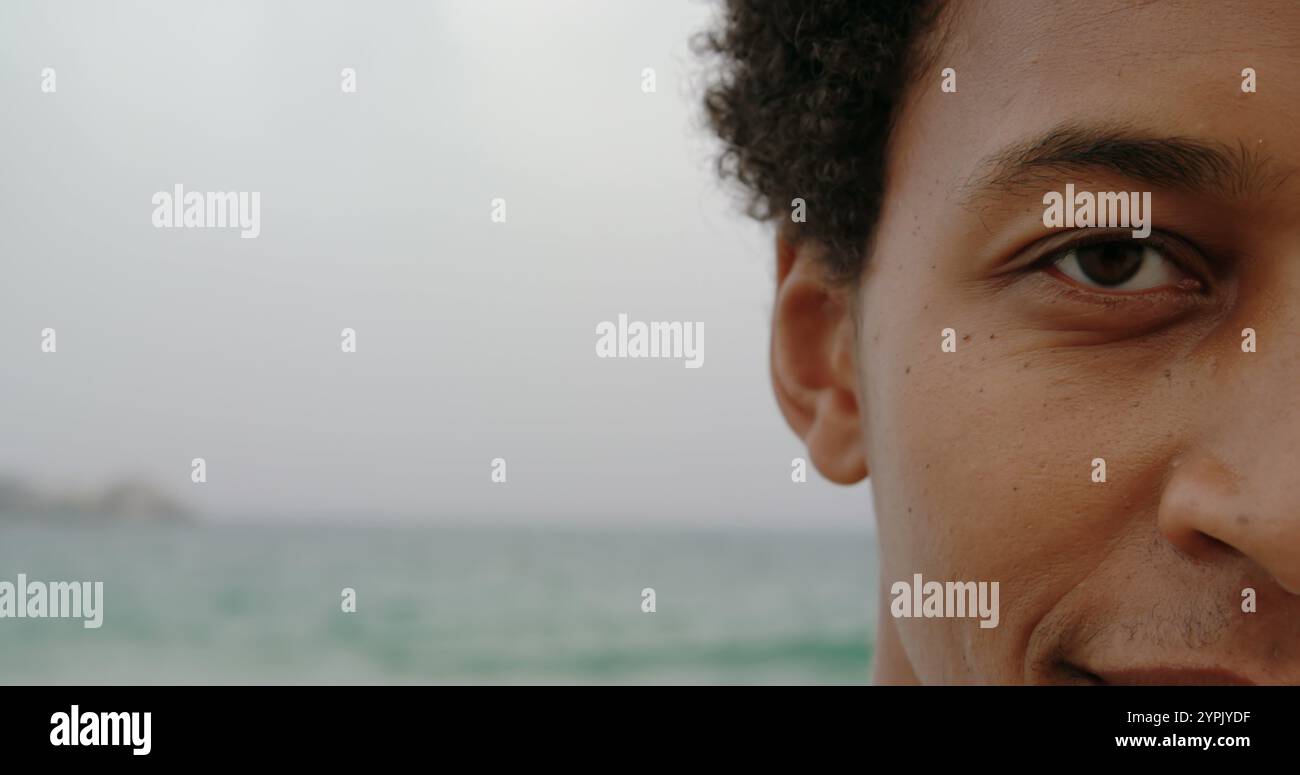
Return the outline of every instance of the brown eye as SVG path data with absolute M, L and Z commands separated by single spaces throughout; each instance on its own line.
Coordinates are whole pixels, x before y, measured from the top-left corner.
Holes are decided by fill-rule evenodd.
M 1078 248 L 1075 252 L 1078 266 L 1082 274 L 1098 285 L 1109 287 L 1120 285 L 1132 279 L 1142 267 L 1144 248 L 1112 242 Z
M 1111 241 L 1069 248 L 1051 265 L 1060 273 L 1082 285 L 1099 290 L 1122 292 L 1144 291 L 1177 284 L 1186 276 L 1160 250 L 1150 245 L 1131 241 Z

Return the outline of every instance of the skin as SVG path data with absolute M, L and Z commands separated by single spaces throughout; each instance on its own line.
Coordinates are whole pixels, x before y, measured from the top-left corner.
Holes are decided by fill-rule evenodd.
M 1300 111 L 1300 3 L 1045 3 L 1006 1 L 950 6 L 934 68 L 920 74 L 899 117 L 888 156 L 887 200 L 862 279 L 853 286 L 828 282 L 819 264 L 820 245 L 779 241 L 771 373 L 781 409 L 825 477 L 844 484 L 870 476 L 880 543 L 881 600 L 875 680 L 880 683 L 1300 683 L 1300 241 Z M 988 159 L 1065 123 L 1091 125 L 1102 121 L 1156 136 L 1176 136 L 1248 150 L 1270 172 L 1263 184 L 1188 191 L 1130 179 L 1118 169 L 1040 170 L 1038 178 L 1011 190 L 982 190 Z M 1088 191 L 1152 191 L 1153 229 L 1176 240 L 1165 285 L 1132 293 L 1092 288 L 1034 260 L 1045 243 L 1095 235 L 1098 229 L 1049 229 L 1042 224 L 1042 196 L 1069 183 Z M 890 585 L 916 573 L 928 580 L 1000 582 L 1000 625 L 982 630 L 975 618 L 893 618 Z M 941 93 L 939 70 L 956 68 L 958 93 Z M 1241 93 L 1243 67 L 1257 70 L 1258 92 Z M 1242 352 L 1242 328 L 1257 330 L 1257 353 Z M 956 329 L 956 353 L 940 350 L 943 328 Z M 1242 612 L 1242 590 L 1256 590 L 1257 612 Z M 1107 482 L 1093 482 L 1093 458 L 1106 460 Z

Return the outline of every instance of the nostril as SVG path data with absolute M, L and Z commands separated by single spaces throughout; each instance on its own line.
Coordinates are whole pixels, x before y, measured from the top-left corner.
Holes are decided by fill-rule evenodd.
M 1201 532 L 1197 532 L 1196 537 L 1206 545 L 1207 550 L 1212 551 L 1219 551 L 1227 553 L 1238 553 L 1238 550 L 1230 544 L 1209 534 Z
M 1273 579 L 1280 588 L 1289 594 L 1294 595 L 1300 595 L 1300 577 L 1294 577 L 1287 580 L 1275 575 Z
M 1184 553 L 1203 560 L 1226 555 L 1242 554 L 1237 547 L 1209 533 L 1197 530 L 1190 530 L 1182 533 L 1181 539 L 1174 542 Z

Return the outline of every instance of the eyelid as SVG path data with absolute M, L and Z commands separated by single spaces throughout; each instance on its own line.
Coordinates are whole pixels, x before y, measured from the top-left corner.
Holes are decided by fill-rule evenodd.
M 1121 228 L 1109 229 L 1076 229 L 1053 236 L 1030 247 L 1021 261 L 1016 262 L 1023 271 L 1040 270 L 1051 266 L 1069 251 L 1100 244 L 1115 243 L 1132 243 L 1155 248 L 1180 271 L 1192 277 L 1208 288 L 1215 275 L 1212 264 L 1202 251 L 1186 239 L 1153 229 L 1150 236 L 1141 239 L 1133 237 L 1130 229 Z

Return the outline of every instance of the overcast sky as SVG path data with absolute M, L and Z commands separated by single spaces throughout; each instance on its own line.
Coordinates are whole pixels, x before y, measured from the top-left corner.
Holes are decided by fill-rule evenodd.
M 214 519 L 411 520 L 437 522 L 866 526 L 869 490 L 790 480 L 791 459 L 804 453 L 780 417 L 766 376 L 772 273 L 769 232 L 737 214 L 732 194 L 712 177 L 709 141 L 698 121 L 697 73 L 687 38 L 709 23 L 713 6 L 699 2 L 465 2 L 0 3 L 0 259 L 6 272 L 0 306 L 0 468 L 53 489 L 97 486 L 120 475 L 142 475 Z M 623 313 L 635 319 L 703 322 L 705 367 L 687 370 L 680 361 L 596 358 L 596 325 Z M 194 191 L 260 191 L 261 235 L 247 240 L 231 229 L 155 229 L 151 197 L 179 183 Z M 189 482 L 193 457 L 207 459 L 208 483 Z M 56 328 L 58 353 L 40 352 L 40 331 Z M 340 330 L 357 330 L 357 353 L 340 352 Z M 507 483 L 491 483 L 491 459 L 507 462 Z M 339 89 L 344 67 L 357 70 L 356 94 Z M 506 223 L 490 220 L 493 198 L 506 199 Z M 56 70 L 56 93 L 40 91 L 45 67 Z M 646 67 L 655 69 L 656 92 L 641 91 Z

